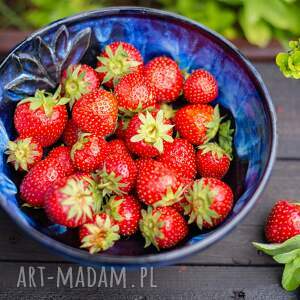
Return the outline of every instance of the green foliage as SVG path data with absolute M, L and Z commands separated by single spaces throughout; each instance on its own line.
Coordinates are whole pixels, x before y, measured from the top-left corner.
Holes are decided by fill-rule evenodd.
M 231 39 L 241 36 L 244 36 L 250 43 L 263 47 L 267 45 L 273 37 L 287 45 L 287 40 L 300 36 L 300 0 L 157 0 L 155 1 L 146 1 L 146 3 L 179 13 L 199 22 Z M 104 6 L 113 5 L 124 4 L 124 1 L 116 0 L 9 0 L 0 0 L 0 21 L 1 27 L 13 26 L 23 30 L 30 28 L 38 28 L 58 19 L 84 11 L 96 9 Z M 136 3 L 143 3 L 143 1 L 131 0 L 127 0 L 126 5 L 136 5 Z
M 276 57 L 276 63 L 284 75 L 285 76 L 289 78 L 300 79 L 300 39 L 297 41 L 293 41 L 289 42 L 289 51 L 285 53 L 283 52 L 279 53 Z
M 249 42 L 255 45 L 262 47 L 266 46 L 272 38 L 276 38 L 284 43 L 288 38 L 300 35 L 300 0 L 174 0 L 160 0 L 160 2 L 165 8 L 176 12 L 198 21 L 230 38 L 244 35 Z

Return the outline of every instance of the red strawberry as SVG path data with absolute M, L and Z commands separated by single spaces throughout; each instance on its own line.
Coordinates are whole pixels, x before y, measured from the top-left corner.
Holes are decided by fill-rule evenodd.
M 116 241 L 120 239 L 119 232 L 119 226 L 114 223 L 110 216 L 105 213 L 95 214 L 93 220 L 81 226 L 79 232 L 79 236 L 81 244 L 81 248 L 87 248 L 91 254 L 99 253 L 97 252 L 104 251 L 112 247 Z
M 169 167 L 176 170 L 180 177 L 193 179 L 196 175 L 196 158 L 195 151 L 193 147 L 187 140 L 179 138 L 175 138 L 173 143 L 167 143 L 165 146 L 164 152 L 156 159 Z
M 120 111 L 133 111 L 137 112 L 150 107 L 154 107 L 157 101 L 153 87 L 150 83 L 144 76 L 141 72 L 137 73 L 132 73 L 127 75 L 122 78 L 115 88 L 115 94 L 117 98 Z
M 100 82 L 97 72 L 91 67 L 87 65 L 83 64 L 79 64 L 77 65 L 70 65 L 67 69 L 63 71 L 61 80 L 63 88 L 64 93 L 66 97 L 70 98 L 70 104 L 71 109 L 76 100 L 78 100 L 83 95 L 88 93 L 94 91 L 99 88 Z
M 212 74 L 205 70 L 199 69 L 193 72 L 186 80 L 184 84 L 184 88 L 183 89 L 186 100 L 194 104 L 205 104 L 210 102 L 216 99 L 218 95 L 218 85 L 216 80 Z
M 197 104 L 193 105 L 188 105 L 180 109 L 176 112 L 175 121 L 175 125 L 181 137 L 187 139 L 191 143 L 195 145 L 200 145 L 207 142 L 213 138 L 214 138 L 218 131 L 221 118 L 219 114 L 219 107 L 217 106 L 214 108 L 211 106 L 203 104 Z
M 156 161 L 152 160 L 154 159 L 148 158 L 139 158 L 135 160 L 135 162 L 137 169 L 138 175 L 140 171 L 144 169 L 144 167 Z
M 150 81 L 155 91 L 156 95 L 158 101 L 165 102 L 170 102 L 176 100 L 179 96 L 182 90 L 183 86 L 183 77 L 181 72 L 176 62 L 170 58 L 164 56 L 160 56 L 155 58 L 148 62 L 145 68 L 145 74 L 146 78 Z
M 80 130 L 73 120 L 71 118 L 67 123 L 64 130 L 62 137 L 63 142 L 68 146 L 72 146 L 77 142 L 78 138 L 82 132 Z
M 49 146 L 56 142 L 59 138 L 63 131 L 67 121 L 67 110 L 65 105 L 69 100 L 66 98 L 60 98 L 60 86 L 54 95 L 41 90 L 37 90 L 34 97 L 27 98 L 18 103 L 14 116 L 14 121 L 15 127 L 20 136 L 25 137 L 32 137 L 44 147 Z
M 119 233 L 124 236 L 133 235 L 137 230 L 139 225 L 139 221 L 141 217 L 141 206 L 139 202 L 132 196 L 128 195 L 124 195 L 122 196 L 115 196 L 111 197 L 105 207 L 105 212 L 111 216 L 114 221 L 119 227 Z
M 113 133 L 115 129 L 117 124 L 118 110 L 118 104 L 115 96 L 111 93 L 102 89 L 98 90 L 83 96 L 74 104 L 72 112 L 72 116 L 75 123 L 82 131 L 86 132 L 93 133 L 99 136 L 105 136 Z
M 80 174 L 74 174 L 58 181 L 51 186 L 45 195 L 45 201 L 44 205 L 45 211 L 48 217 L 52 222 L 72 228 L 77 227 L 92 219 L 95 205 L 95 199 L 91 184 L 91 179 Z
M 4 153 L 8 155 L 7 162 L 9 162 L 14 166 L 15 170 L 23 171 L 27 171 L 30 169 L 38 162 L 42 159 L 43 150 L 40 144 L 30 137 L 24 138 L 19 137 L 14 141 L 9 141 L 7 145 L 7 149 Z
M 185 210 L 185 214 L 189 215 L 189 223 L 196 222 L 197 226 L 201 229 L 206 228 L 212 228 L 219 224 L 227 217 L 231 210 L 233 205 L 233 195 L 232 191 L 229 186 L 225 183 L 218 179 L 212 178 L 204 178 L 195 181 L 185 194 L 185 198 L 187 202 L 184 208 Z
M 197 165 L 197 170 L 201 177 L 210 177 L 220 179 L 225 176 L 229 169 L 231 157 L 216 143 L 209 143 L 201 146 L 196 156 L 198 158 L 196 159 Z
M 109 151 L 112 155 L 112 153 L 117 153 L 121 155 L 123 154 L 127 155 L 126 154 L 130 156 L 130 155 L 126 146 L 123 140 L 117 139 L 116 139 L 109 142 L 108 141 Z
M 136 166 L 134 160 L 127 154 L 113 153 L 108 155 L 105 159 L 104 164 L 104 168 L 95 173 L 95 180 L 98 185 L 98 189 L 102 191 L 102 196 L 108 195 L 115 194 L 119 195 L 131 191 L 134 186 L 136 181 L 137 171 Z
M 299 234 L 300 234 L 300 207 L 299 203 L 290 203 L 286 200 L 279 200 L 274 206 L 270 214 L 267 219 L 265 227 L 265 235 L 268 242 L 273 243 L 281 243 Z
M 178 175 L 174 170 L 169 168 L 160 162 L 150 160 L 143 162 L 143 169 L 139 171 L 137 182 L 137 190 L 138 196 L 141 201 L 147 205 L 160 206 L 168 206 L 173 204 L 179 201 L 183 198 L 183 190 Z
M 86 172 L 91 172 L 102 168 L 104 161 L 108 154 L 109 149 L 108 144 L 104 139 L 95 135 L 86 133 L 80 135 L 80 137 L 77 142 L 73 146 L 71 152 L 71 158 L 75 167 L 79 170 Z
M 64 170 L 67 177 L 75 172 L 75 169 L 72 162 L 70 154 L 71 148 L 72 147 L 62 146 L 64 145 L 53 148 L 50 152 L 49 151 L 48 158 L 54 159 L 58 161 Z
M 144 247 L 147 247 L 152 244 L 157 248 L 157 250 L 163 249 L 170 248 L 176 245 L 186 237 L 188 233 L 188 227 L 186 222 L 182 216 L 174 209 L 170 207 L 161 207 L 153 209 L 149 206 L 148 211 L 142 210 L 142 218 L 139 225 L 141 232 L 144 237 L 146 242 Z
M 29 205 L 35 207 L 42 207 L 44 203 L 44 197 L 46 192 L 49 188 L 55 181 L 60 180 L 65 177 L 65 173 L 63 169 L 60 165 L 58 161 L 49 158 L 39 162 L 32 168 L 29 171 L 24 178 L 20 186 L 20 195 L 23 200 Z
M 124 75 L 134 72 L 139 71 L 143 68 L 143 61 L 142 57 L 140 53 L 133 45 L 123 42 L 113 42 L 105 47 L 105 48 L 97 58 L 98 60 L 97 67 L 96 71 L 99 72 L 99 77 L 101 82 L 108 87 L 111 88 L 117 84 Z
M 145 157 L 153 157 L 158 155 L 163 152 L 165 144 L 173 142 L 172 133 L 173 132 L 172 128 L 173 126 L 168 119 L 164 118 L 163 110 L 161 110 L 157 112 L 152 112 L 140 113 L 134 116 L 130 122 L 126 131 L 125 136 L 126 140 L 126 144 L 129 150 L 133 153 L 140 156 Z

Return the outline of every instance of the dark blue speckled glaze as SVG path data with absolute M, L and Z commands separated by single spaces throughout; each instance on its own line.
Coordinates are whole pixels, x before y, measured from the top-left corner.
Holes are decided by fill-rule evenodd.
M 264 188 L 274 162 L 277 139 L 275 113 L 269 94 L 265 87 L 259 74 L 234 46 L 221 37 L 198 24 L 173 14 L 155 10 L 139 8 L 109 8 L 104 10 L 86 13 L 59 21 L 35 33 L 14 49 L 0 67 L 0 203 L 4 210 L 30 235 L 54 251 L 82 264 L 97 266 L 105 264 L 119 266 L 163 265 L 172 263 L 188 255 L 205 248 L 228 233 L 246 214 L 251 208 Z M 145 252 L 139 239 L 132 239 L 116 245 L 110 252 L 97 255 L 91 255 L 84 251 L 63 243 L 67 238 L 66 228 L 56 225 L 43 224 L 21 210 L 18 201 L 14 175 L 6 163 L 4 152 L 7 141 L 15 136 L 12 119 L 15 103 L 25 96 L 33 94 L 36 88 L 53 89 L 56 85 L 62 69 L 73 63 L 80 61 L 94 65 L 96 55 L 106 44 L 120 40 L 134 44 L 141 52 L 146 61 L 157 55 L 165 54 L 180 62 L 180 67 L 190 71 L 197 68 L 206 68 L 218 79 L 220 95 L 216 101 L 230 111 L 235 120 L 236 128 L 234 142 L 239 160 L 248 162 L 244 180 L 244 191 L 237 201 L 230 216 L 223 224 L 213 231 L 190 238 L 185 244 L 175 249 L 157 254 L 153 248 Z

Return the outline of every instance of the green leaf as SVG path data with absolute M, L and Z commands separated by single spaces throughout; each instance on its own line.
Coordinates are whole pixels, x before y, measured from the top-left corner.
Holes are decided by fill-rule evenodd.
M 289 263 L 295 259 L 296 257 L 300 257 L 300 249 L 294 249 L 296 250 L 292 250 L 292 251 L 280 254 L 274 256 L 273 259 L 277 262 L 281 264 L 285 264 Z
M 300 257 L 298 257 L 291 262 L 286 264 L 284 270 L 282 278 L 282 285 L 285 290 L 290 291 L 296 290 L 299 286 L 300 282 Z
M 264 21 L 260 19 L 256 18 L 252 17 L 254 16 L 249 17 L 249 13 L 248 16 L 244 8 L 240 13 L 239 18 L 240 24 L 243 31 L 245 35 L 249 42 L 261 47 L 265 47 L 270 41 L 272 37 L 272 32 L 270 26 Z
M 259 250 L 269 255 L 273 256 L 289 252 L 296 249 L 300 248 L 300 235 L 297 235 L 289 239 L 283 243 L 279 244 L 270 244 L 258 243 L 254 242 L 253 245 Z

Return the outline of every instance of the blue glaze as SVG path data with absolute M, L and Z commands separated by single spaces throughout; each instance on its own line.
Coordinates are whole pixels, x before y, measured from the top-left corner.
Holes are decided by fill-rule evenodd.
M 111 8 L 100 11 L 86 13 L 59 21 L 34 34 L 12 51 L 0 67 L 0 204 L 14 220 L 18 224 L 29 234 L 53 250 L 83 264 L 98 266 L 102 264 L 135 266 L 159 264 L 169 264 L 190 254 L 203 249 L 222 237 L 234 227 L 246 214 L 251 208 L 261 192 L 269 176 L 274 161 L 276 144 L 275 114 L 270 97 L 258 73 L 248 61 L 226 40 L 202 26 L 176 15 L 155 10 L 139 8 Z M 154 249 L 144 250 L 139 238 L 119 243 L 109 252 L 98 255 L 93 255 L 55 240 L 51 237 L 60 236 L 62 241 L 67 231 L 65 227 L 40 222 L 20 209 L 16 193 L 15 176 L 6 163 L 4 152 L 8 140 L 15 137 L 12 119 L 14 108 L 18 100 L 33 94 L 36 88 L 53 90 L 57 84 L 62 70 L 70 64 L 80 62 L 96 65 L 96 56 L 104 46 L 114 41 L 125 41 L 131 43 L 140 50 L 146 61 L 158 55 L 168 55 L 180 63 L 180 67 L 189 71 L 198 68 L 204 68 L 210 71 L 217 79 L 219 86 L 219 96 L 215 102 L 229 110 L 234 118 L 236 128 L 234 142 L 239 159 L 248 163 L 244 181 L 244 191 L 235 204 L 233 211 L 227 220 L 215 230 L 194 237 L 176 249 L 157 254 Z

